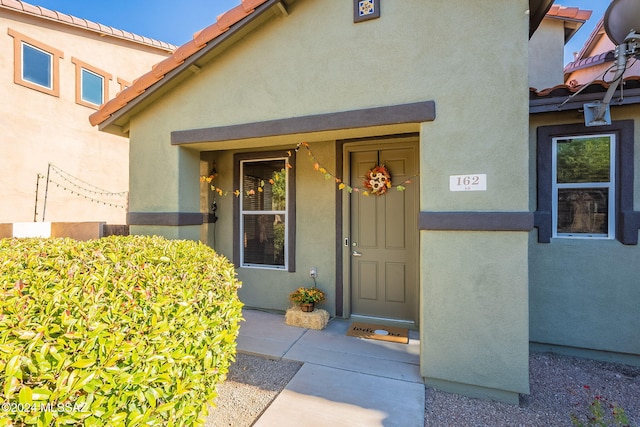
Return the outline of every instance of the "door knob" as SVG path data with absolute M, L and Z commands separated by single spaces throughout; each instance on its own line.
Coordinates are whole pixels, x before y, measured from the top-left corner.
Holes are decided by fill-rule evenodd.
M 356 257 L 361 257 L 362 255 L 363 254 L 357 251 L 355 249 L 352 253 L 353 256 Z

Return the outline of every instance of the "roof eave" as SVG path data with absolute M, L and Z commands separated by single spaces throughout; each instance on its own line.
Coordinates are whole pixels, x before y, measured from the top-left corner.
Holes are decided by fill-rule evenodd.
M 585 103 L 597 102 L 602 100 L 610 84 L 603 81 L 596 81 L 586 86 L 570 87 L 567 85 L 561 85 L 539 92 L 531 91 L 529 104 L 530 110 L 530 114 L 576 111 L 582 110 Z M 612 107 L 626 105 L 640 104 L 640 76 L 632 76 L 624 79 L 624 97 L 620 96 L 620 88 L 615 92 L 613 100 L 610 104 Z
M 542 21 L 553 4 L 555 0 L 529 0 L 529 18 L 530 22 L 529 29 L 529 39 L 533 35 Z
M 226 49 L 229 45 L 236 42 L 265 22 L 274 17 L 283 15 L 283 0 L 269 0 L 257 7 L 254 12 L 232 26 L 225 32 L 209 42 L 206 46 L 187 58 L 184 63 L 167 73 L 164 77 L 147 88 L 144 92 L 127 103 L 98 125 L 99 130 L 123 136 L 128 136 L 128 124 L 131 117 L 185 79 L 198 72 L 201 67 L 208 62 L 220 51 Z

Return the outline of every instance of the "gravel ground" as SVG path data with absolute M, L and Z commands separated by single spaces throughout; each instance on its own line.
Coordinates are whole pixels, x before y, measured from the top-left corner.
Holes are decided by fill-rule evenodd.
M 584 425 L 588 425 L 589 407 L 597 395 L 605 406 L 616 404 L 624 409 L 629 419 L 629 426 L 640 427 L 640 368 L 556 355 L 536 353 L 530 355 L 530 395 L 521 396 L 519 406 L 463 397 L 426 388 L 424 426 L 484 426 L 524 426 L 528 427 L 571 426 L 571 414 L 577 415 Z M 236 362 L 231 366 L 228 380 L 220 385 L 216 408 L 211 411 L 206 427 L 236 426 L 250 426 L 270 404 L 300 368 L 300 363 L 282 360 L 274 360 L 238 353 Z M 603 425 L 614 425 L 609 411 Z
M 255 421 L 285 387 L 302 365 L 302 363 L 284 360 L 276 360 L 239 353 L 236 357 L 236 362 L 232 364 L 226 381 L 218 386 L 218 395 L 215 408 L 211 408 L 205 427 L 240 427 L 251 426 Z
M 425 411 L 425 426 L 524 426 L 529 427 L 546 426 L 572 426 L 571 414 L 577 415 L 584 425 L 588 425 L 589 407 L 597 395 L 605 405 L 616 404 L 624 409 L 629 419 L 630 426 L 640 426 L 640 367 L 599 362 L 591 360 L 548 354 L 532 353 L 530 357 L 530 395 L 521 395 L 519 406 L 462 397 L 426 388 Z M 612 416 L 608 412 L 603 425 L 614 425 Z

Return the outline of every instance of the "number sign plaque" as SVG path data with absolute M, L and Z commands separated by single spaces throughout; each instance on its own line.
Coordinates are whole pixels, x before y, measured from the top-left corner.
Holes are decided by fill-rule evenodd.
M 467 175 L 456 175 L 450 176 L 450 181 L 449 183 L 450 191 L 454 192 L 461 191 L 487 191 L 487 174 L 469 174 Z

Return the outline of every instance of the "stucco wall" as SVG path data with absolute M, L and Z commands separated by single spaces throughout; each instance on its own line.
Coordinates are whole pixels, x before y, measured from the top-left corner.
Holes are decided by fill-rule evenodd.
M 100 132 L 89 125 L 88 116 L 95 110 L 76 104 L 76 69 L 72 57 L 112 74 L 107 98 L 115 95 L 121 89 L 116 79 L 121 78 L 131 81 L 166 56 L 163 52 L 134 43 L 118 40 L 51 21 L 0 9 L 0 91 L 2 95 L 0 106 L 0 128 L 2 132 L 2 153 L 0 165 L 3 175 L 0 191 L 0 222 L 33 221 L 34 215 L 37 174 L 46 175 L 49 162 L 85 183 L 76 182 L 89 192 L 72 185 L 67 176 L 52 172 L 47 199 L 46 213 L 44 212 L 45 180 L 40 180 L 37 221 L 41 221 L 44 213 L 46 221 L 104 221 L 110 223 L 125 224 L 127 195 L 112 196 L 101 194 L 91 185 L 113 192 L 128 192 L 128 139 Z M 56 97 L 14 83 L 14 38 L 7 33 L 10 29 L 63 52 L 64 58 L 60 59 L 60 96 Z M 83 193 L 82 197 L 70 192 Z M 117 208 L 108 204 L 125 206 Z
M 239 292 L 242 301 L 248 306 L 279 310 L 284 310 L 289 307 L 288 294 L 300 286 L 312 286 L 313 282 L 309 275 L 310 267 L 318 267 L 317 286 L 328 293 L 327 300 L 322 307 L 328 310 L 331 315 L 335 315 L 335 296 L 336 276 L 335 253 L 335 185 L 314 169 L 306 151 L 302 150 L 298 153 L 296 167 L 288 172 L 295 175 L 296 185 L 296 260 L 296 271 L 291 273 L 275 270 L 247 268 L 238 268 L 238 275 L 243 284 Z M 218 205 L 217 215 L 220 219 L 214 224 L 204 225 L 205 241 L 217 251 L 232 259 L 233 251 L 233 195 L 220 196 L 208 190 L 205 182 L 203 190 L 207 198 L 206 207 L 215 198 Z M 233 157 L 237 150 L 202 153 L 206 160 L 203 174 L 207 174 L 209 162 L 215 161 L 218 175 L 214 182 L 220 188 L 233 189 Z M 313 143 L 313 152 L 317 159 L 322 159 L 324 166 L 335 168 L 335 143 L 331 141 Z
M 298 0 L 290 6 L 290 16 L 274 18 L 131 119 L 131 212 L 199 212 L 203 206 L 197 175 L 203 170 L 197 151 L 214 151 L 222 184 L 228 169 L 233 151 L 292 146 L 305 140 L 322 153 L 328 166 L 336 162 L 329 140 L 384 135 L 385 129 L 352 129 L 326 134 L 289 135 L 249 140 L 203 143 L 188 148 L 170 146 L 170 132 L 432 100 L 436 102 L 436 121 L 420 126 L 420 207 L 427 211 L 528 211 L 528 83 L 527 79 L 528 7 L 527 0 L 483 2 L 420 0 L 384 3 L 381 19 L 353 24 L 353 2 Z M 422 374 L 440 387 L 453 386 L 457 391 L 482 390 L 479 394 L 517 402 L 517 393 L 528 392 L 528 320 L 526 233 L 421 232 Z M 298 190 L 297 273 L 240 270 L 245 303 L 280 308 L 287 291 L 307 282 L 309 265 L 319 267 L 319 285 L 332 282 L 334 256 L 333 187 L 300 159 L 296 169 Z M 449 175 L 486 172 L 488 188 L 485 192 L 450 193 Z M 231 254 L 230 202 L 222 198 L 219 205 L 215 247 L 224 254 Z M 139 226 L 131 230 L 154 233 L 159 228 Z M 212 225 L 200 235 L 212 240 Z M 165 227 L 169 233 L 180 234 L 177 227 Z M 438 304 L 438 296 L 446 296 L 448 304 Z
M 635 363 L 640 363 L 640 319 L 637 314 L 637 307 L 640 296 L 639 276 L 640 245 L 624 245 L 617 240 L 552 239 L 551 243 L 538 243 L 535 229 L 529 239 L 530 331 L 532 342 L 564 347 L 563 351 L 631 363 L 630 355 L 636 355 Z M 536 208 L 535 165 L 536 130 L 540 126 L 576 123 L 576 114 L 572 112 L 532 116 L 530 140 L 531 156 L 531 201 L 532 211 Z M 634 210 L 640 210 L 640 123 L 637 119 L 640 115 L 640 108 L 636 106 L 612 108 L 612 120 L 635 119 Z M 619 354 L 598 354 L 587 349 Z M 597 133 L 599 128 L 595 127 L 591 130 Z
M 564 23 L 562 20 L 545 18 L 539 27 L 531 38 L 529 44 L 529 86 L 538 90 L 550 88 L 564 83 L 564 76 L 563 72 L 564 64 Z

